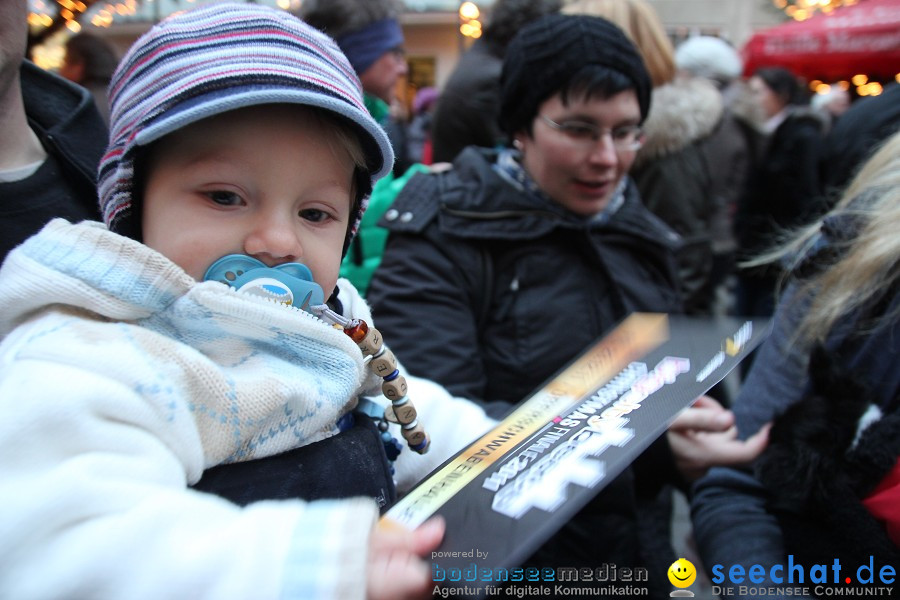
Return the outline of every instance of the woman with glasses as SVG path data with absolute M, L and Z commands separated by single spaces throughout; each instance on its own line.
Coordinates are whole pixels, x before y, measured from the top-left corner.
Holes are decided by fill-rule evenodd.
M 637 48 L 647 66 L 653 85 L 651 110 L 644 125 L 645 138 L 630 173 L 638 188 L 644 205 L 682 236 L 683 242 L 678 253 L 678 265 L 685 313 L 706 315 L 713 314 L 716 299 L 714 275 L 714 235 L 720 222 L 728 232 L 730 215 L 723 196 L 732 190 L 741 189 L 747 168 L 746 144 L 741 138 L 736 157 L 730 146 L 723 145 L 721 127 L 725 113 L 723 96 L 709 80 L 678 72 L 675 51 L 658 14 L 651 4 L 643 0 L 576 0 L 567 4 L 562 12 L 572 14 L 587 14 L 606 18 L 621 28 Z M 742 69 L 736 54 L 730 69 Z
M 436 380 L 456 394 L 482 403 L 497 416 L 506 412 L 633 311 L 679 313 L 681 305 L 673 252 L 680 238 L 642 205 L 634 184 L 627 175 L 642 141 L 641 125 L 648 113 L 651 82 L 640 56 L 619 28 L 599 17 L 551 15 L 525 26 L 511 43 L 502 69 L 500 122 L 513 147 L 499 151 L 469 147 L 458 156 L 448 171 L 413 177 L 380 223 L 391 230 L 383 259 L 367 295 L 378 327 L 391 342 L 391 348 L 411 372 Z M 536 566 L 596 567 L 607 562 L 629 568 L 643 565 L 637 530 L 637 479 L 647 491 L 690 464 L 686 453 L 669 454 L 668 439 L 676 449 L 679 438 L 671 431 L 637 461 L 645 467 L 626 470 L 529 562 Z M 719 407 L 705 409 L 728 428 L 731 415 Z M 701 462 L 722 458 L 715 447 L 703 447 Z M 729 447 L 736 455 L 753 450 L 758 441 Z M 701 435 L 702 440 L 734 441 Z M 693 464 L 701 473 L 709 464 Z
M 368 297 L 381 330 L 392 339 L 392 348 L 411 371 L 436 379 L 457 395 L 495 403 L 498 414 L 506 411 L 632 311 L 680 312 L 678 281 L 672 256 L 679 237 L 644 208 L 627 173 L 643 140 L 640 127 L 648 111 L 651 83 L 638 53 L 617 27 L 600 18 L 549 16 L 525 27 L 513 41 L 502 68 L 500 123 L 512 142 L 507 150 L 467 147 L 446 171 L 412 178 L 380 223 L 390 231 L 383 261 L 373 278 Z

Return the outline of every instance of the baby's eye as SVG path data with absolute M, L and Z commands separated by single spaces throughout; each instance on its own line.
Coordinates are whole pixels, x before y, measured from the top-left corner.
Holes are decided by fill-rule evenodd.
M 205 193 L 214 203 L 224 206 L 233 206 L 240 205 L 243 201 L 241 197 L 236 193 L 229 191 L 222 190 L 218 190 Z
M 299 216 L 305 220 L 316 223 L 322 222 L 329 218 L 329 214 L 321 210 L 317 209 L 305 209 L 300 211 Z

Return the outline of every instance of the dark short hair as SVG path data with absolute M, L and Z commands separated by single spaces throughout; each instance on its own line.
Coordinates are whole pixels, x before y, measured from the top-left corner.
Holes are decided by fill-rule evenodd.
M 753 74 L 758 77 L 764 82 L 767 87 L 787 104 L 800 104 L 803 100 L 800 93 L 800 85 L 795 75 L 787 69 L 782 67 L 764 67 L 756 70 Z
M 488 23 L 485 28 L 483 38 L 487 42 L 492 46 L 498 56 L 502 58 L 509 43 L 522 27 L 543 16 L 559 12 L 563 4 L 562 0 L 497 0 L 491 11 Z
M 403 4 L 398 0 L 303 0 L 298 16 L 312 26 L 326 33 L 333 38 L 338 38 L 350 33 L 362 30 L 373 23 L 387 19 L 398 19 L 403 11 Z
M 107 40 L 89 33 L 79 33 L 70 38 L 65 45 L 68 61 L 73 59 L 84 65 L 84 82 L 92 81 L 108 83 L 118 64 L 118 57 L 113 47 Z

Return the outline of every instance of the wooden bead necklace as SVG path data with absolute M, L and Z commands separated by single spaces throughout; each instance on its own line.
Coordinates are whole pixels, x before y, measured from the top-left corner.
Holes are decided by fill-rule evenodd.
M 382 336 L 378 330 L 360 319 L 348 319 L 333 311 L 325 304 L 309 306 L 310 311 L 325 322 L 331 323 L 334 327 L 339 328 L 354 341 L 363 353 L 366 363 L 374 372 L 383 379 L 382 392 L 392 405 L 385 409 L 384 420 L 401 425 L 401 433 L 410 449 L 420 454 L 426 454 L 430 445 L 430 440 L 423 427 L 418 421 L 416 409 L 407 395 L 407 383 L 405 377 L 399 372 L 396 359 L 392 352 L 384 346 Z
M 363 353 L 366 365 L 383 378 L 382 391 L 392 404 L 384 410 L 383 420 L 378 425 L 390 459 L 396 458 L 396 450 L 400 447 L 387 432 L 387 421 L 400 425 L 402 434 L 411 449 L 421 455 L 428 451 L 430 440 L 417 418 L 417 411 L 407 396 L 407 382 L 399 372 L 396 359 L 391 351 L 384 346 L 381 334 L 362 320 L 346 318 L 328 308 L 321 288 L 313 279 L 310 269 L 301 263 L 286 263 L 271 268 L 257 259 L 246 255 L 232 254 L 218 259 L 205 271 L 204 280 L 218 281 L 239 291 L 305 311 L 342 330 L 354 341 Z M 374 403 L 368 402 L 364 412 L 377 419 L 369 410 Z M 392 441 L 398 446 L 392 449 Z

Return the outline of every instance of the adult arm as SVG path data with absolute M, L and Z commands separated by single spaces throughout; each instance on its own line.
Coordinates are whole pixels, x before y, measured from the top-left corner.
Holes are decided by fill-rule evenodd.
M 754 564 L 761 564 L 767 569 L 774 564 L 784 564 L 786 557 L 781 531 L 775 517 L 766 511 L 768 493 L 750 471 L 737 468 L 717 467 L 694 484 L 691 505 L 694 534 L 704 566 L 709 572 L 717 565 L 724 565 L 726 574 L 732 564 L 741 564 L 746 568 Z M 780 303 L 774 318 L 772 333 L 762 345 L 733 408 L 740 439 L 745 439 L 754 434 L 802 397 L 806 384 L 806 357 L 791 340 L 797 323 L 806 310 L 808 299 L 798 299 L 791 285 Z

